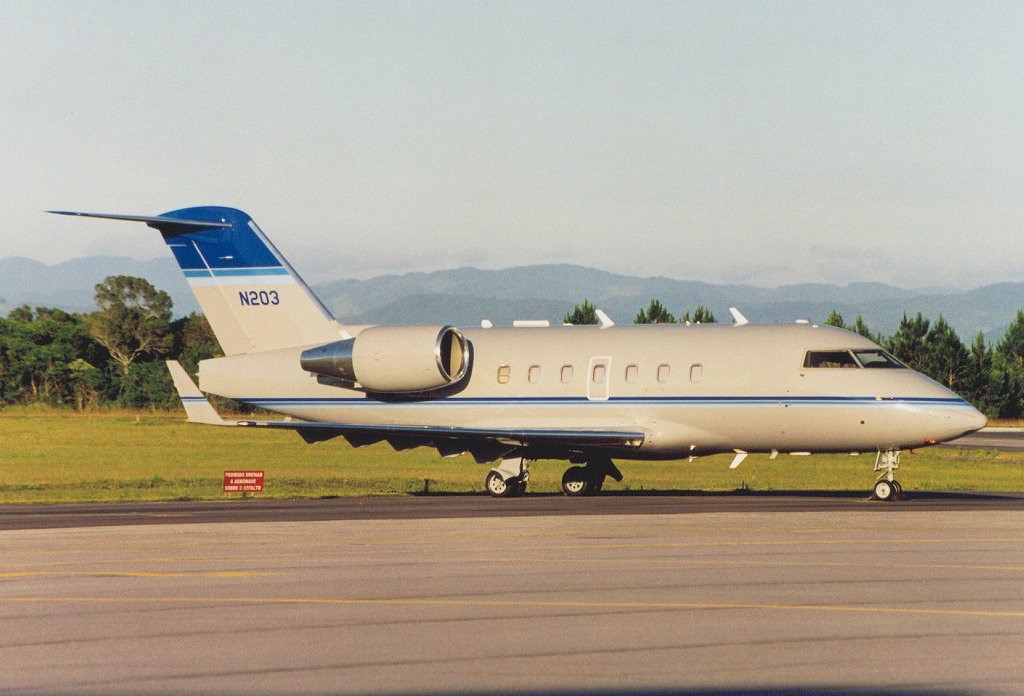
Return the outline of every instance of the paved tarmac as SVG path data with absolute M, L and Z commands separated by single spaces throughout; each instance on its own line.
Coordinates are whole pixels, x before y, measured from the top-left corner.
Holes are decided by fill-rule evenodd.
M 938 446 L 943 447 L 951 447 L 965 449 L 993 449 L 1003 451 L 1024 451 L 1024 428 L 994 427 L 986 427 L 981 430 L 953 441 Z
M 559 494 L 535 494 L 513 499 L 494 499 L 482 494 L 347 498 L 299 500 L 247 499 L 145 503 L 104 503 L 40 505 L 0 505 L 0 530 L 94 526 L 240 522 L 318 521 L 341 520 L 525 517 L 539 516 L 693 514 L 715 512 L 797 512 L 858 510 L 866 513 L 886 511 L 993 510 L 1024 510 L 1024 492 L 1013 494 L 910 491 L 892 508 L 872 500 L 866 491 L 775 491 L 742 493 L 668 492 L 661 493 L 607 492 L 592 498 L 568 498 Z
M 124 506 L 96 514 L 119 516 L 91 525 L 85 512 L 66 513 L 86 523 L 16 529 L 0 516 L 0 693 L 651 693 L 1024 694 L 1024 508 L 1021 497 L 949 496 L 885 504 L 849 496 L 672 496 L 575 500 L 540 496 L 505 502 L 476 497 L 366 500 L 363 516 L 353 502 L 317 501 L 297 507 L 258 500 L 206 508 L 202 522 L 173 507 Z M 472 511 L 481 501 L 498 514 L 481 516 Z

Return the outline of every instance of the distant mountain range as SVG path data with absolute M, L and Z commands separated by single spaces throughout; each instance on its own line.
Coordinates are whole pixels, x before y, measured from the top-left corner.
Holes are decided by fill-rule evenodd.
M 743 285 L 721 285 L 659 277 L 636 278 L 573 265 L 541 265 L 489 271 L 472 268 L 383 276 L 365 280 L 340 280 L 316 285 L 313 289 L 340 321 L 351 323 L 449 323 L 460 326 L 476 326 L 485 318 L 500 326 L 518 319 L 546 319 L 556 323 L 585 297 L 620 323 L 631 323 L 637 312 L 655 298 L 677 316 L 705 304 L 720 321 L 730 321 L 728 307 L 736 306 L 753 322 L 788 322 L 803 318 L 822 323 L 835 308 L 849 324 L 859 313 L 872 331 L 888 335 L 895 332 L 902 315 L 920 313 L 933 320 L 941 314 L 969 344 L 980 330 L 991 341 L 1000 337 L 1019 309 L 1024 308 L 1024 283 L 1000 283 L 969 291 L 905 289 L 874 283 L 856 283 L 848 285 L 798 284 L 769 289 Z M 175 262 L 168 258 L 141 262 L 125 257 L 88 257 L 50 266 L 23 258 L 0 259 L 0 315 L 20 305 L 58 307 L 69 311 L 94 312 L 94 287 L 109 275 L 140 275 L 171 295 L 177 316 L 199 310 Z

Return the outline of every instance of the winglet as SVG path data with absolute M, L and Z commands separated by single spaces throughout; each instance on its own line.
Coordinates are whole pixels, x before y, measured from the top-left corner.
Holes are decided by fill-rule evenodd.
M 175 388 L 187 415 L 188 422 L 212 425 L 234 425 L 221 418 L 178 361 L 166 361 Z
M 734 320 L 734 326 L 742 326 L 748 324 L 749 320 L 735 307 L 730 307 L 729 310 Z
M 601 328 L 608 328 L 614 326 L 614 322 L 604 311 L 600 309 L 596 309 L 595 311 L 600 323 Z
M 738 449 L 734 449 L 735 455 L 736 455 L 730 465 L 729 469 L 734 469 L 738 467 L 748 456 L 748 452 Z

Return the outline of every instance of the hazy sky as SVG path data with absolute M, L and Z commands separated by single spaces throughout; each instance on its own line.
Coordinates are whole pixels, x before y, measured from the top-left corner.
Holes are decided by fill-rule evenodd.
M 1024 2 L 357 2 L 3 2 L 0 18 L 0 257 L 25 256 L 51 263 L 93 253 L 152 258 L 166 253 L 157 233 L 141 225 L 60 218 L 40 213 L 47 208 L 149 214 L 200 204 L 230 205 L 248 211 L 309 281 L 471 265 L 490 268 L 542 263 L 576 263 L 622 273 L 768 285 L 808 281 L 974 286 L 1024 279 Z

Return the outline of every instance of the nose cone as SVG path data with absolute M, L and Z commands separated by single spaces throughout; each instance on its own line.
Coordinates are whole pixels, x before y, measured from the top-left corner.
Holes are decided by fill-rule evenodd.
M 932 421 L 936 428 L 936 436 L 929 438 L 935 442 L 947 442 L 967 435 L 983 428 L 987 423 L 987 417 L 964 400 L 958 398 L 959 403 L 952 403 L 932 411 Z
M 964 435 L 974 432 L 983 428 L 987 425 L 987 417 L 975 408 L 971 407 L 968 413 L 967 409 L 961 416 L 963 421 L 964 431 Z

